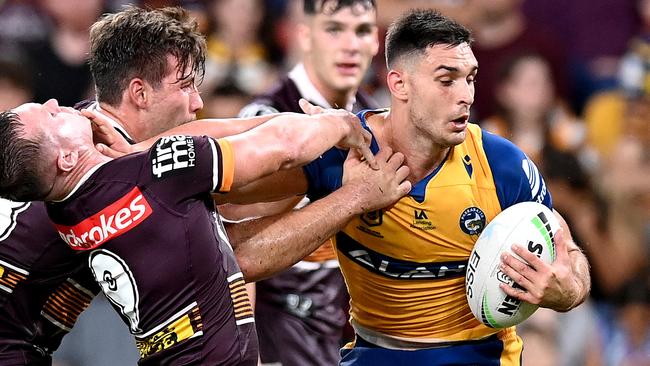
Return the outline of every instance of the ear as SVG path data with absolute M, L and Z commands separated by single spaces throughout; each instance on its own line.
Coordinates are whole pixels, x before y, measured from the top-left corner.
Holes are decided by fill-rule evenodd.
M 139 78 L 132 78 L 129 83 L 126 91 L 126 95 L 130 103 L 135 105 L 140 108 L 144 108 L 147 106 L 150 89 L 149 84 L 143 80 Z
M 60 150 L 58 155 L 57 162 L 57 166 L 60 171 L 67 172 L 71 170 L 77 165 L 78 161 L 78 151 L 70 151 Z
M 390 92 L 393 97 L 399 100 L 404 101 L 408 100 L 408 87 L 406 77 L 407 76 L 405 71 L 399 71 L 394 69 L 390 69 L 387 75 L 387 85 Z

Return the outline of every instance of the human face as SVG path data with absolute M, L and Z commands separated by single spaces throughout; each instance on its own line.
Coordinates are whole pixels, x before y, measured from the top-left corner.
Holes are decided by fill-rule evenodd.
M 550 68 L 546 61 L 538 57 L 532 56 L 523 58 L 516 62 L 509 74 L 508 78 L 502 81 L 496 91 L 498 99 L 502 107 L 514 116 L 520 116 L 527 115 L 538 118 L 547 114 L 551 108 L 555 98 L 554 87 Z
M 143 120 L 146 127 L 137 138 L 142 140 L 150 138 L 166 130 L 196 119 L 196 113 L 203 108 L 203 102 L 195 84 L 195 73 L 192 71 L 189 77 L 179 80 L 181 75 L 178 71 L 176 58 L 170 56 L 168 59 L 168 72 L 159 85 L 151 90 L 151 98 Z M 191 70 L 188 69 L 184 74 L 188 74 Z
M 27 103 L 18 107 L 13 110 L 19 117 L 24 126 L 24 130 L 27 138 L 35 139 L 39 136 L 43 138 L 45 143 L 55 146 L 68 146 L 67 143 L 80 144 L 90 143 L 92 147 L 92 133 L 90 121 L 73 108 L 65 107 L 60 107 L 55 99 L 50 99 L 45 104 L 31 103 Z
M 463 142 L 466 136 L 466 130 L 469 117 L 469 111 L 474 99 L 475 88 L 474 84 L 477 72 L 478 63 L 470 47 L 466 42 L 454 47 L 447 45 L 435 45 L 428 48 L 423 56 L 416 56 L 411 60 L 404 60 L 403 63 L 412 63 L 406 65 L 406 88 L 408 95 L 407 107 L 408 106 L 410 123 L 419 132 L 418 136 L 423 135 L 439 146 L 446 147 L 454 146 Z
M 308 33 L 308 38 L 303 46 L 306 55 L 305 66 L 313 82 L 322 94 L 356 91 L 371 62 L 372 58 L 378 52 L 378 41 L 375 9 L 365 9 L 360 3 L 352 6 L 345 7 L 332 14 L 326 11 L 320 12 L 307 19 Z M 324 6 L 327 11 L 327 1 Z

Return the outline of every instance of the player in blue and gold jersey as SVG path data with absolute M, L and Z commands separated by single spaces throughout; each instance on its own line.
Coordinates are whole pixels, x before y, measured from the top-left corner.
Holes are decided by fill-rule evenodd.
M 373 151 L 389 148 L 403 153 L 410 170 L 409 181 L 414 185 L 410 194 L 387 208 L 357 217 L 337 235 L 336 245 L 338 257 L 351 298 L 351 321 L 357 334 L 356 341 L 342 349 L 342 365 L 517 365 L 521 364 L 522 342 L 513 328 L 495 329 L 487 327 L 474 318 L 466 302 L 464 282 L 469 255 L 479 235 L 486 224 L 505 208 L 522 201 L 536 201 L 552 208 L 551 196 L 535 165 L 511 142 L 481 130 L 477 125 L 468 123 L 478 65 L 470 46 L 471 36 L 466 28 L 434 11 L 416 10 L 405 14 L 391 25 L 386 39 L 387 82 L 391 95 L 391 109 L 360 112 L 361 120 L 373 135 Z M 567 311 L 581 303 L 589 293 L 590 279 L 586 258 L 572 240 L 566 223 L 560 218 L 564 232 L 555 236 L 558 258 L 550 265 L 517 247 L 513 250 L 532 265 L 527 265 L 509 255 L 502 257 L 502 270 L 523 288 L 502 287 L 509 296 L 558 311 Z M 340 186 L 343 162 L 349 153 L 335 148 L 300 172 L 282 178 L 284 193 L 299 192 L 308 188 L 314 199 Z M 320 113 L 318 107 L 310 113 Z

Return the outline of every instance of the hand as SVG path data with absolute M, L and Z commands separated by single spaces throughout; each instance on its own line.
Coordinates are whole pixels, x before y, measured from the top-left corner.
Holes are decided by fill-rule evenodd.
M 357 149 L 368 163 L 371 168 L 375 170 L 379 169 L 374 155 L 370 149 L 370 143 L 372 139 L 371 133 L 363 128 L 357 116 L 347 111 L 340 109 L 327 109 L 311 104 L 307 100 L 300 98 L 299 104 L 304 113 L 311 116 L 319 115 L 323 118 L 333 117 L 338 118 L 343 122 L 348 132 L 336 146 L 342 149 Z
M 519 245 L 515 245 L 511 248 L 515 254 L 522 258 L 525 263 L 508 253 L 503 253 L 501 257 L 501 270 L 505 273 L 515 282 L 524 289 L 517 289 L 502 283 L 500 287 L 506 294 L 521 300 L 558 311 L 568 311 L 577 303 L 580 291 L 580 286 L 574 273 L 567 246 L 573 241 L 565 236 L 564 229 L 560 229 L 555 236 L 556 252 L 556 260 L 551 264 L 546 263 Z
M 80 112 L 90 120 L 93 132 L 93 140 L 94 140 L 96 149 L 102 154 L 112 158 L 116 158 L 130 153 L 136 150 L 132 147 L 127 141 L 112 125 L 109 119 L 103 115 L 94 111 L 85 109 Z
M 365 162 L 361 160 L 358 152 L 351 149 L 344 164 L 343 185 L 342 189 L 354 189 L 358 193 L 352 197 L 358 200 L 359 213 L 381 209 L 391 205 L 411 191 L 411 183 L 406 179 L 410 172 L 408 167 L 404 164 L 404 155 L 400 153 L 393 154 L 391 148 L 387 147 L 379 151 L 376 157 L 378 169 L 374 170 Z

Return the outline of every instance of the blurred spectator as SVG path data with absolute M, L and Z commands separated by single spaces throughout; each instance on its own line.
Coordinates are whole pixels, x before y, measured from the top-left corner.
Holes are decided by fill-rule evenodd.
M 616 87 L 616 73 L 620 56 L 625 52 L 627 42 L 638 30 L 639 23 L 635 8 L 639 0 L 574 0 L 570 1 L 560 0 L 527 0 L 524 5 L 525 13 L 538 24 L 545 24 L 550 32 L 563 43 L 567 52 L 567 58 L 562 60 L 569 79 L 571 103 L 573 109 L 578 113 L 582 113 L 585 102 L 593 93 Z
M 9 0 L 5 1 L 0 1 L 0 42 L 11 43 L 28 42 L 42 40 L 46 39 L 48 30 L 47 23 L 43 14 L 39 11 L 38 0 Z
M 607 318 L 601 318 L 600 325 L 595 333 L 591 334 L 591 347 L 588 353 L 586 366 L 645 366 L 650 365 L 650 278 L 646 275 L 634 279 L 626 284 L 622 290 L 614 314 L 613 324 L 608 324 Z
M 24 103 L 31 101 L 33 92 L 31 75 L 19 62 L 7 61 L 0 59 L 0 110 L 5 110 L 14 108 Z
M 220 85 L 208 95 L 202 93 L 202 97 L 204 101 L 204 107 L 199 114 L 208 118 L 232 118 L 238 115 L 240 110 L 252 100 L 252 96 L 232 84 Z
M 650 0 L 638 0 L 638 10 L 644 25 L 642 31 L 629 42 L 629 46 L 620 64 L 617 75 L 619 76 L 619 88 L 595 94 L 587 102 L 584 113 L 588 129 L 588 141 L 601 158 L 611 154 L 619 141 L 626 125 L 626 112 L 630 106 L 638 105 L 642 108 L 644 98 L 650 95 Z M 643 118 L 643 113 L 633 113 L 633 118 Z M 650 120 L 646 114 L 646 121 Z
M 529 53 L 516 56 L 510 59 L 503 59 L 504 63 L 494 76 L 498 82 L 489 93 L 495 100 L 495 113 L 480 123 L 485 129 L 510 139 L 538 164 L 543 165 L 543 153 L 548 150 L 554 150 L 571 154 L 578 152 L 584 140 L 584 126 L 557 96 L 552 72 L 549 63 L 539 54 Z
M 34 101 L 42 103 L 51 98 L 56 98 L 61 105 L 70 106 L 92 94 L 91 89 L 92 82 L 89 68 L 86 62 L 89 49 L 89 27 L 96 20 L 103 10 L 103 4 L 101 0 L 87 0 L 83 1 L 69 0 L 40 0 L 39 3 L 52 20 L 53 26 L 48 39 L 29 43 L 26 48 L 30 61 L 34 78 Z
M 535 53 L 540 54 L 547 61 L 550 66 L 558 95 L 562 98 L 566 97 L 567 86 L 564 68 L 565 52 L 560 41 L 554 39 L 551 35 L 543 26 L 533 23 L 525 17 L 522 7 L 524 0 L 472 0 L 471 5 L 474 9 L 475 15 L 470 25 L 476 41 L 473 46 L 474 53 L 479 63 L 479 73 L 477 78 L 475 99 L 472 109 L 475 118 L 484 119 L 494 114 L 496 105 L 493 92 L 498 81 L 499 70 L 506 61 L 522 54 Z
M 260 93 L 267 88 L 276 80 L 277 70 L 273 63 L 272 47 L 266 37 L 273 35 L 267 31 L 264 22 L 266 14 L 263 0 L 213 0 L 208 7 L 213 29 L 207 38 L 208 44 L 208 55 L 204 83 L 201 87 L 202 90 L 210 90 L 221 85 L 232 84 L 250 94 Z

